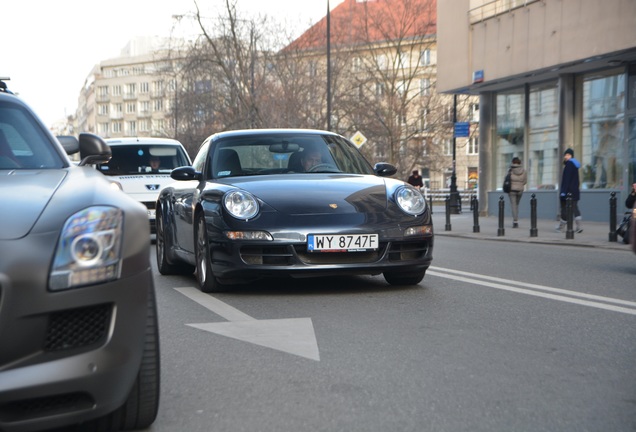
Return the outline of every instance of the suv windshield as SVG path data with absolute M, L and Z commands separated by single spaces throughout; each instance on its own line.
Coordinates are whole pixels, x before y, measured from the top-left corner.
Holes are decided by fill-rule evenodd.
M 63 168 L 65 164 L 60 154 L 56 151 L 53 143 L 30 112 L 17 104 L 0 102 L 0 169 L 42 169 L 51 168 L 58 169 Z
M 158 173 L 169 174 L 176 167 L 191 165 L 182 147 L 175 145 L 132 144 L 130 145 L 111 145 L 112 157 L 110 161 L 106 164 L 97 165 L 97 169 L 106 175 L 130 175 L 144 173 Z

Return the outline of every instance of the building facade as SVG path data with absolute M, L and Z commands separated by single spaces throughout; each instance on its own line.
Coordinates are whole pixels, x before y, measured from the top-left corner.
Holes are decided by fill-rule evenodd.
M 122 57 L 102 61 L 95 66 L 87 78 L 78 99 L 78 107 L 76 115 L 79 130 L 96 134 L 104 138 L 140 136 L 166 137 L 173 138 L 175 134 L 175 125 L 173 124 L 171 110 L 174 104 L 175 60 L 170 60 L 169 55 L 174 55 L 174 51 L 163 48 L 161 44 L 165 41 L 154 38 L 137 38 L 129 43 L 122 51 Z
M 609 199 L 614 191 L 618 199 L 618 212 L 622 214 L 624 198 L 636 180 L 636 11 L 636 2 L 632 0 L 458 0 L 438 3 L 438 91 L 480 96 L 480 212 L 493 214 L 497 211 L 502 182 L 512 157 L 519 156 L 528 172 L 527 190 L 520 208 L 521 217 L 529 217 L 529 199 L 533 193 L 537 199 L 537 214 L 544 218 L 555 218 L 558 211 L 558 192 L 564 149 L 571 148 L 582 165 L 579 171 L 582 191 L 580 205 L 584 219 L 608 221 Z

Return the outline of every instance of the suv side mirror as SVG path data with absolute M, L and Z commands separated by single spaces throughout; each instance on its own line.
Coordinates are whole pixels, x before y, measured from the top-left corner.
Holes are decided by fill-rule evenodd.
M 81 133 L 79 136 L 80 161 L 79 166 L 108 163 L 112 156 L 112 152 L 109 145 L 101 138 L 96 135 L 88 133 Z

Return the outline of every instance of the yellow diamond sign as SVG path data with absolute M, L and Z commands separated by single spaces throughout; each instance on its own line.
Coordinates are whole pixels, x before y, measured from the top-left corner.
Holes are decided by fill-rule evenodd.
M 359 148 L 366 143 L 367 139 L 360 131 L 358 131 L 351 137 L 351 141 Z

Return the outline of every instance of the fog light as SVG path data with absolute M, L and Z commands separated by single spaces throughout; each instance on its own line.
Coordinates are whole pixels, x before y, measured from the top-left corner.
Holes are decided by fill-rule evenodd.
M 432 230 L 432 226 L 428 225 L 424 225 L 426 226 L 421 226 L 411 227 L 407 228 L 404 232 L 404 237 L 411 236 L 428 236 L 432 235 L 433 231 Z
M 273 241 L 272 236 L 268 232 L 262 231 L 226 231 L 225 234 L 228 239 L 235 240 L 258 240 Z

